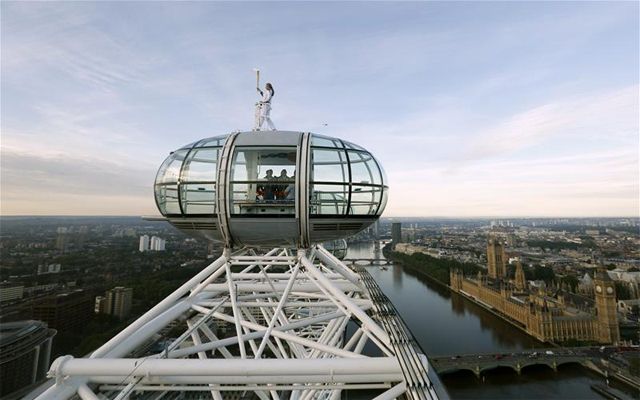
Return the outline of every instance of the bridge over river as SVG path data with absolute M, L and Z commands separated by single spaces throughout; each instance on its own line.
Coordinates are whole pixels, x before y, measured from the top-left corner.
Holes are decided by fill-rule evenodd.
M 560 365 L 574 363 L 585 365 L 604 355 L 596 349 L 590 347 L 586 348 L 569 348 L 563 349 L 551 348 L 536 349 L 511 353 L 493 353 L 430 357 L 432 365 L 440 375 L 463 370 L 471 371 L 479 378 L 483 372 L 497 368 L 504 367 L 513 369 L 519 374 L 527 367 L 539 365 L 547 366 L 555 371 Z
M 383 258 L 346 258 L 342 260 L 345 264 L 370 265 L 391 265 L 393 261 Z

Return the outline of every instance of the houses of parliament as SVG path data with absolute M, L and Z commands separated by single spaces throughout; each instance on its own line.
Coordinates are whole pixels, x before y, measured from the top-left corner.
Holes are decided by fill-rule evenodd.
M 558 290 L 554 292 L 541 287 L 534 288 L 526 280 L 521 262 L 517 261 L 514 279 L 507 279 L 507 258 L 504 245 L 495 239 L 490 239 L 487 248 L 487 274 L 478 273 L 476 277 L 464 276 L 461 271 L 455 270 L 450 271 L 450 283 L 451 289 L 490 309 L 536 338 L 541 341 L 561 343 L 571 340 L 577 340 L 583 342 L 596 342 L 604 344 L 617 344 L 620 339 L 616 310 L 616 296 L 614 283 L 605 270 L 598 271 L 595 276 L 595 306 L 588 311 L 577 306 L 572 295 Z

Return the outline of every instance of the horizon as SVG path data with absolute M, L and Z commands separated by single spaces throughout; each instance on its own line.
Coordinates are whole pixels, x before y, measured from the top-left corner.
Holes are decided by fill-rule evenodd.
M 0 2 L 2 121 L 0 216 L 35 215 L 137 216 L 157 214 L 152 188 L 156 172 L 169 152 L 195 140 L 251 126 L 255 94 L 253 67 L 261 68 L 263 80 L 275 83 L 272 119 L 281 130 L 311 131 L 352 141 L 374 153 L 389 176 L 390 197 L 383 218 L 411 215 L 427 218 L 612 218 L 640 213 L 639 131 L 640 11 L 639 2 L 323 3 L 43 3 Z

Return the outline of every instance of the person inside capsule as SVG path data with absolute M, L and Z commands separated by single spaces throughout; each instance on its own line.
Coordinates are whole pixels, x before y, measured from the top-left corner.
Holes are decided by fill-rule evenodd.
M 236 148 L 233 160 L 233 179 L 231 183 L 232 195 L 232 215 L 241 215 L 245 216 L 256 215 L 285 214 L 295 214 L 295 209 L 293 202 L 287 198 L 286 190 L 288 186 L 295 183 L 294 177 L 296 165 L 296 148 L 283 147 L 269 148 L 248 146 Z M 275 176 L 274 171 L 280 171 L 279 175 Z

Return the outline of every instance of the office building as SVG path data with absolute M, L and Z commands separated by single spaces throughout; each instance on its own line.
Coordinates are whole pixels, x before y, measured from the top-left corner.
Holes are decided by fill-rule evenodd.
M 116 287 L 106 292 L 106 296 L 105 313 L 112 315 L 120 319 L 127 317 L 130 313 L 132 305 L 133 293 L 133 288 Z
M 13 394 L 20 398 L 19 391 L 45 378 L 50 362 L 52 340 L 56 333 L 55 329 L 49 329 L 46 324 L 40 321 L 27 320 L 0 324 L 0 398 Z
M 392 223 L 392 241 L 395 247 L 396 243 L 397 244 L 402 242 L 402 238 L 401 223 L 399 222 L 396 222 Z
M 150 243 L 149 236 L 147 235 L 142 235 L 141 237 L 140 235 L 139 251 L 142 252 L 149 251 Z
M 49 327 L 60 331 L 81 330 L 90 318 L 93 307 L 93 302 L 91 297 L 82 289 L 78 289 L 73 291 L 49 296 L 36 300 L 33 305 L 32 314 L 34 319 L 40 320 L 46 322 Z

